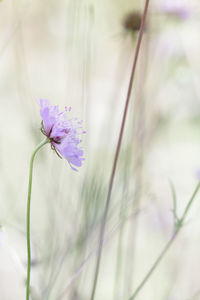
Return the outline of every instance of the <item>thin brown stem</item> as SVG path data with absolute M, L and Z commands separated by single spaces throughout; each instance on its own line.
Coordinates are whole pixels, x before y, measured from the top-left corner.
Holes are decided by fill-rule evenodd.
M 95 294 L 98 278 L 101 259 L 102 253 L 103 244 L 105 228 L 106 221 L 109 207 L 114 179 L 119 155 L 122 139 L 124 131 L 125 123 L 127 117 L 128 107 L 130 100 L 131 93 L 132 89 L 133 81 L 136 69 L 142 38 L 144 30 L 145 21 L 146 19 L 149 2 L 149 0 L 146 0 L 143 14 L 140 29 L 136 47 L 136 49 L 134 57 L 133 62 L 130 79 L 128 89 L 122 120 L 121 125 L 118 141 L 115 154 L 113 165 L 110 178 L 107 197 L 106 202 L 105 208 L 101 225 L 100 229 L 99 238 L 98 250 L 96 264 L 93 284 L 92 291 L 90 299 L 94 300 Z

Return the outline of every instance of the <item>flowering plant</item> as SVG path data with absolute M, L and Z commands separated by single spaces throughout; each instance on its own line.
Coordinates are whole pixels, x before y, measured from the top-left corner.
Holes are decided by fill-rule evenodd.
M 83 154 L 83 150 L 79 149 L 79 144 L 81 141 L 78 136 L 79 136 L 82 122 L 76 119 L 67 119 L 67 111 L 70 112 L 71 108 L 70 106 L 68 110 L 66 106 L 64 111 L 59 113 L 59 107 L 50 105 L 50 101 L 41 99 L 39 102 L 40 108 L 40 112 L 42 119 L 42 125 L 41 130 L 44 135 L 48 138 L 52 148 L 56 151 L 57 154 L 62 156 L 67 159 L 68 162 L 73 170 L 77 171 L 76 167 L 80 167 L 82 164 L 83 159 L 84 161 Z M 83 130 L 82 133 L 86 133 Z
M 41 99 L 38 102 L 40 106 L 40 112 L 42 119 L 42 124 L 41 131 L 46 137 L 36 148 L 33 152 L 31 156 L 30 162 L 29 179 L 28 188 L 27 211 L 27 269 L 26 292 L 26 300 L 30 300 L 30 287 L 31 265 L 31 251 L 30 228 L 30 213 L 31 195 L 32 187 L 33 165 L 35 157 L 37 153 L 42 147 L 48 143 L 50 143 L 53 150 L 62 158 L 61 156 L 67 159 L 69 164 L 73 170 L 77 171 L 76 167 L 81 167 L 83 159 L 83 150 L 78 147 L 81 141 L 79 137 L 82 122 L 77 119 L 68 119 L 67 115 L 67 111 L 71 111 L 71 106 L 68 110 L 65 106 L 65 111 L 59 112 L 59 106 L 52 106 L 48 100 Z M 82 133 L 86 133 L 84 130 Z

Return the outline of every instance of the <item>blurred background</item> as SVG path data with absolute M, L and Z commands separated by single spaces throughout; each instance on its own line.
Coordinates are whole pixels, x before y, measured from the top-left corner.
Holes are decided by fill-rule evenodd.
M 37 99 L 48 99 L 62 109 L 66 106 L 72 106 L 71 115 L 83 120 L 83 127 L 87 131 L 82 144 L 86 159 L 79 172 L 72 171 L 67 162 L 58 158 L 47 144 L 37 155 L 34 167 L 31 220 L 32 263 L 31 292 L 32 300 L 89 300 L 92 286 L 99 232 L 123 111 L 144 2 L 139 0 L 81 0 L 42 0 L 0 0 L 0 137 L 0 300 L 25 299 L 26 263 L 26 208 L 29 162 L 32 151 L 43 138 L 40 129 L 41 121 Z M 96 300 L 127 300 L 145 275 L 161 251 L 173 232 L 172 198 L 170 182 L 174 185 L 177 195 L 177 211 L 181 214 L 198 181 L 200 174 L 200 58 L 200 3 L 196 0 L 151 0 L 128 113 L 106 226 L 105 239 L 96 296 Z M 178 238 L 139 295 L 137 299 L 188 300 L 200 299 L 199 287 L 200 247 L 200 204 L 198 195 L 184 226 Z

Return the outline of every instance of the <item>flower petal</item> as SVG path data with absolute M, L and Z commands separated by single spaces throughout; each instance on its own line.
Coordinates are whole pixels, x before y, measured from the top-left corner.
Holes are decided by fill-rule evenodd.
M 50 131 L 54 125 L 57 119 L 57 118 L 59 111 L 58 106 L 51 106 L 48 100 L 46 100 L 40 99 L 40 113 L 43 120 L 45 131 L 48 136 L 50 132 Z
M 82 161 L 85 159 L 81 156 L 83 156 L 83 151 L 76 146 L 78 145 L 68 143 L 67 139 L 65 139 L 59 144 L 54 144 L 54 145 L 59 152 L 60 152 L 63 157 L 67 159 L 70 165 L 72 164 L 73 165 L 77 167 L 81 167 L 82 163 Z

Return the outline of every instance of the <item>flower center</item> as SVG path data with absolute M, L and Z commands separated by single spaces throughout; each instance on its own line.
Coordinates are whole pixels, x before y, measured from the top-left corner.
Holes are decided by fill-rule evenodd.
M 57 144 L 60 144 L 61 142 L 61 137 L 57 136 L 57 137 L 52 138 L 52 141 Z

